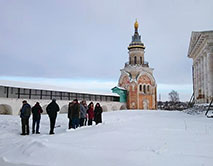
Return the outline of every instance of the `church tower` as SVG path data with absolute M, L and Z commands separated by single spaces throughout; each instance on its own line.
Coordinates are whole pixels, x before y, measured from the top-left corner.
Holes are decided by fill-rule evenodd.
M 121 75 L 119 81 L 118 86 L 123 88 L 126 89 L 127 93 L 127 108 L 130 109 L 156 109 L 157 107 L 157 86 L 155 80 L 153 76 L 153 68 L 149 68 L 149 64 L 144 59 L 144 53 L 145 48 L 144 43 L 141 42 L 141 37 L 138 32 L 139 23 L 136 21 L 134 25 L 134 27 L 135 31 L 133 36 L 132 37 L 132 41 L 129 45 L 128 48 L 129 52 L 129 62 L 125 63 L 125 65 L 123 69 L 121 69 Z

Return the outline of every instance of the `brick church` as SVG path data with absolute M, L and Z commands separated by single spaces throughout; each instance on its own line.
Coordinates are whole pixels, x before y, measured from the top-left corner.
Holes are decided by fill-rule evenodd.
M 144 53 L 145 48 L 144 43 L 141 42 L 141 37 L 138 32 L 138 28 L 139 26 L 137 20 L 134 25 L 134 27 L 135 31 L 133 36 L 132 37 L 132 41 L 129 45 L 128 48 L 129 52 L 129 62 L 125 63 L 125 67 L 121 70 L 121 75 L 119 79 L 118 87 L 126 90 L 126 94 L 127 106 L 128 109 L 156 109 L 157 107 L 157 86 L 155 80 L 153 76 L 153 71 L 154 69 L 149 67 L 149 63 L 144 60 Z

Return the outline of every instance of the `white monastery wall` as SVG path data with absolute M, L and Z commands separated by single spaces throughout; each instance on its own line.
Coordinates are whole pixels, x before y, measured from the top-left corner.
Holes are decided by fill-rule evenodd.
M 0 98 L 0 114 L 7 114 L 14 115 L 18 115 L 21 107 L 22 107 L 22 102 L 24 99 L 3 98 Z M 125 107 L 126 103 L 114 102 L 107 102 L 97 101 L 92 103 L 96 104 L 98 102 L 100 103 L 103 109 L 103 111 L 107 112 L 108 111 L 113 111 L 127 108 Z M 47 105 L 52 101 L 50 100 L 43 100 L 31 99 L 27 99 L 27 101 L 31 106 L 31 107 L 35 105 L 36 102 L 39 102 L 42 107 L 44 111 L 45 114 L 46 110 Z M 62 100 L 58 100 L 56 101 L 60 108 L 60 113 L 67 113 L 68 109 L 68 103 L 71 101 Z M 87 104 L 91 103 L 89 102 L 91 101 L 87 101 Z

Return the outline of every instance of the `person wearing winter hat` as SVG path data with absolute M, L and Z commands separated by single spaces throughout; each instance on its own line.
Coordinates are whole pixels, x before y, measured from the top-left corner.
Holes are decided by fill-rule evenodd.
M 21 109 L 20 110 L 20 115 L 22 127 L 22 131 L 21 135 L 29 135 L 29 120 L 31 113 L 31 107 L 27 102 L 25 99 L 22 103 L 23 103 L 23 105 Z
M 79 104 L 77 99 L 73 100 L 70 110 L 69 115 L 69 116 L 71 119 L 72 124 L 71 128 L 75 128 L 74 129 L 78 127 L 79 126 L 79 122 L 80 108 L 80 104 Z
M 32 124 L 32 134 L 34 134 L 35 132 L 35 126 L 36 124 L 36 134 L 40 134 L 39 129 L 40 124 L 41 114 L 43 111 L 43 110 L 40 105 L 39 102 L 36 102 L 36 103 L 32 108 L 33 121 Z
M 82 102 L 81 100 L 80 107 L 80 126 L 86 126 L 87 118 L 87 110 L 88 108 L 85 100 L 83 100 Z
M 48 105 L 46 109 L 46 111 L 49 117 L 50 121 L 50 130 L 49 134 L 54 134 L 54 130 L 57 116 L 57 113 L 60 109 L 57 103 L 56 104 L 56 99 L 52 99 L 52 102 L 49 104 Z
M 92 121 L 94 120 L 94 106 L 93 102 L 91 102 L 88 107 L 87 114 L 88 112 L 88 125 L 92 125 Z

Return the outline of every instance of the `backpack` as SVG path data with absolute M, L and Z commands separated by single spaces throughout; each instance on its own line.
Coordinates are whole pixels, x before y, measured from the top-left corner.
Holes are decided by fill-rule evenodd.
M 23 115 L 25 116 L 23 117 L 30 117 L 31 113 L 31 109 L 30 105 L 26 105 L 24 109 Z

